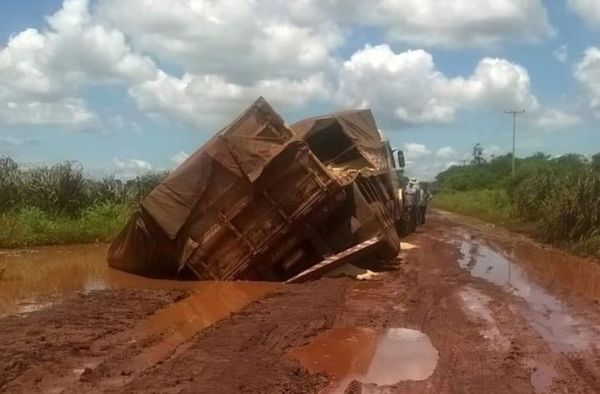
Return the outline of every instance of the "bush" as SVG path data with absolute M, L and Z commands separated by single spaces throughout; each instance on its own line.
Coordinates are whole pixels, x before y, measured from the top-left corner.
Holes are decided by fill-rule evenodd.
M 85 179 L 82 166 L 74 162 L 67 162 L 48 167 L 21 168 L 15 161 L 8 157 L 0 157 L 0 247 L 15 247 L 35 245 L 80 242 L 110 241 L 125 223 L 131 211 L 167 174 L 166 172 L 150 173 L 125 182 L 114 177 L 106 177 L 100 180 Z
M 0 244 L 5 247 L 12 247 L 34 245 L 49 243 L 55 243 L 56 239 L 55 236 L 58 228 L 58 224 L 47 213 L 36 207 L 26 207 L 3 213 L 0 217 Z
M 491 222 L 501 224 L 505 224 L 511 221 L 513 217 L 514 208 L 511 200 L 505 191 L 500 189 L 488 189 L 484 190 L 474 190 L 463 192 L 446 192 L 436 195 L 433 201 L 433 206 L 439 208 L 448 210 L 467 215 L 478 217 Z
M 104 242 L 110 241 L 120 230 L 126 223 L 132 211 L 130 205 L 122 203 L 103 202 L 97 205 L 87 208 L 81 216 L 78 222 L 78 226 L 81 239 L 81 242 L 87 242 L 91 241 Z
M 578 177 L 565 179 L 560 186 L 555 189 L 556 193 L 552 198 L 548 198 L 545 204 L 539 230 L 540 236 L 545 240 L 550 242 L 561 243 L 568 241 L 581 242 L 588 238 L 597 237 L 600 230 L 600 175 L 589 172 Z
M 560 182 L 555 173 L 548 167 L 543 169 L 536 169 L 533 173 L 521 180 L 514 187 L 512 194 L 516 210 L 520 218 L 531 221 L 536 221 L 543 217 L 549 198 L 554 197 Z
M 517 173 L 512 177 L 511 165 L 512 157 L 508 155 L 495 158 L 490 161 L 464 166 L 455 166 L 437 175 L 434 187 L 439 192 L 434 204 L 438 207 L 474 216 L 497 223 L 508 223 L 519 224 L 519 227 L 530 227 L 533 234 L 547 242 L 572 245 L 587 254 L 600 255 L 600 161 L 600 154 L 594 156 L 589 160 L 578 154 L 569 154 L 553 159 L 541 152 L 527 158 L 517 160 Z

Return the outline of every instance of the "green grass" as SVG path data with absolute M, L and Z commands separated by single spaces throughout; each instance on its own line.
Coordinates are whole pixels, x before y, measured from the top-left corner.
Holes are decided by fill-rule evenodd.
M 528 234 L 544 242 L 562 247 L 580 254 L 600 257 L 600 153 L 590 158 L 576 154 L 569 154 L 554 158 L 541 152 L 531 156 L 516 159 L 516 173 L 512 175 L 512 157 L 508 155 L 496 157 L 488 161 L 480 157 L 475 157 L 471 165 L 453 166 L 437 175 L 433 186 L 436 191 L 436 197 L 432 203 L 435 207 L 479 218 L 492 223 L 503 225 L 511 229 Z
M 40 245 L 48 245 L 78 243 L 110 242 L 127 221 L 132 211 L 131 205 L 126 203 L 119 203 L 103 202 L 84 209 L 77 217 L 61 214 L 50 214 L 37 207 L 26 207 L 11 209 L 0 214 L 0 248 L 9 248 L 26 247 Z
M 437 194 L 432 201 L 432 206 L 441 209 L 479 218 L 492 223 L 502 225 L 509 225 L 515 223 L 514 214 L 514 208 L 511 200 L 505 190 L 491 189 L 484 189 L 459 192 L 454 192 L 450 191 Z
M 133 209 L 167 174 L 166 172 L 149 172 L 127 180 L 123 180 L 110 176 L 101 179 L 87 178 L 81 165 L 75 162 L 66 162 L 48 166 L 39 166 L 33 167 L 19 164 L 11 158 L 0 156 L 0 248 L 12 248 L 33 246 L 78 243 L 106 242 L 111 241 L 125 224 Z

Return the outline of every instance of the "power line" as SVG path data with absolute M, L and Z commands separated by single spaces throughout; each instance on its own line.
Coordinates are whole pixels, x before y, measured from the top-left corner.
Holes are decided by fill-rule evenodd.
M 513 116 L 513 135 L 512 156 L 512 174 L 514 177 L 516 170 L 516 158 L 515 154 L 516 142 L 516 119 L 519 114 L 521 114 L 525 113 L 525 110 L 513 110 L 509 111 L 505 111 L 505 114 L 509 114 Z

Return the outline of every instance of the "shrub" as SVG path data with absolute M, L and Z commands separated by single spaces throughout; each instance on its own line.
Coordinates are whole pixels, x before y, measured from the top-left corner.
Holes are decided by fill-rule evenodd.
M 517 171 L 515 176 L 511 176 L 510 163 L 512 158 L 508 155 L 495 158 L 488 162 L 475 165 L 455 166 L 439 174 L 434 187 L 440 192 L 434 204 L 445 209 L 480 217 L 498 223 L 513 222 L 521 227 L 531 228 L 531 232 L 547 242 L 572 245 L 587 254 L 600 255 L 600 170 L 600 154 L 592 156 L 590 160 L 580 155 L 570 154 L 555 158 L 539 153 L 527 158 L 517 160 Z
M 80 242 L 109 241 L 116 235 L 127 219 L 132 208 L 140 202 L 167 174 L 166 172 L 150 173 L 125 182 L 114 177 L 108 177 L 98 180 L 85 178 L 82 166 L 74 162 L 67 162 L 48 167 L 44 166 L 23 168 L 9 157 L 0 157 L 0 247 L 14 247 L 35 245 Z
M 586 174 L 576 177 L 570 177 L 565 179 L 560 186 L 555 188 L 555 194 L 546 201 L 540 225 L 539 232 L 542 238 L 547 241 L 561 243 L 568 241 L 580 242 L 587 238 L 596 237 L 600 228 L 600 175 L 588 172 Z

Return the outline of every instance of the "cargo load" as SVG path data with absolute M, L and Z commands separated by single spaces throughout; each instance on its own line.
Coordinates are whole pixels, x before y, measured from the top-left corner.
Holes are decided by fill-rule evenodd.
M 399 241 L 394 228 L 397 205 L 390 175 L 389 145 L 382 141 L 369 110 L 352 111 L 305 120 L 289 127 L 263 98 L 259 98 L 247 110 L 194 153 L 146 197 L 109 249 L 108 261 L 112 267 L 145 276 L 169 278 L 191 277 L 203 280 L 284 280 L 294 277 L 322 261 L 375 236 L 381 245 L 374 254 L 379 258 L 393 257 L 399 250 Z

